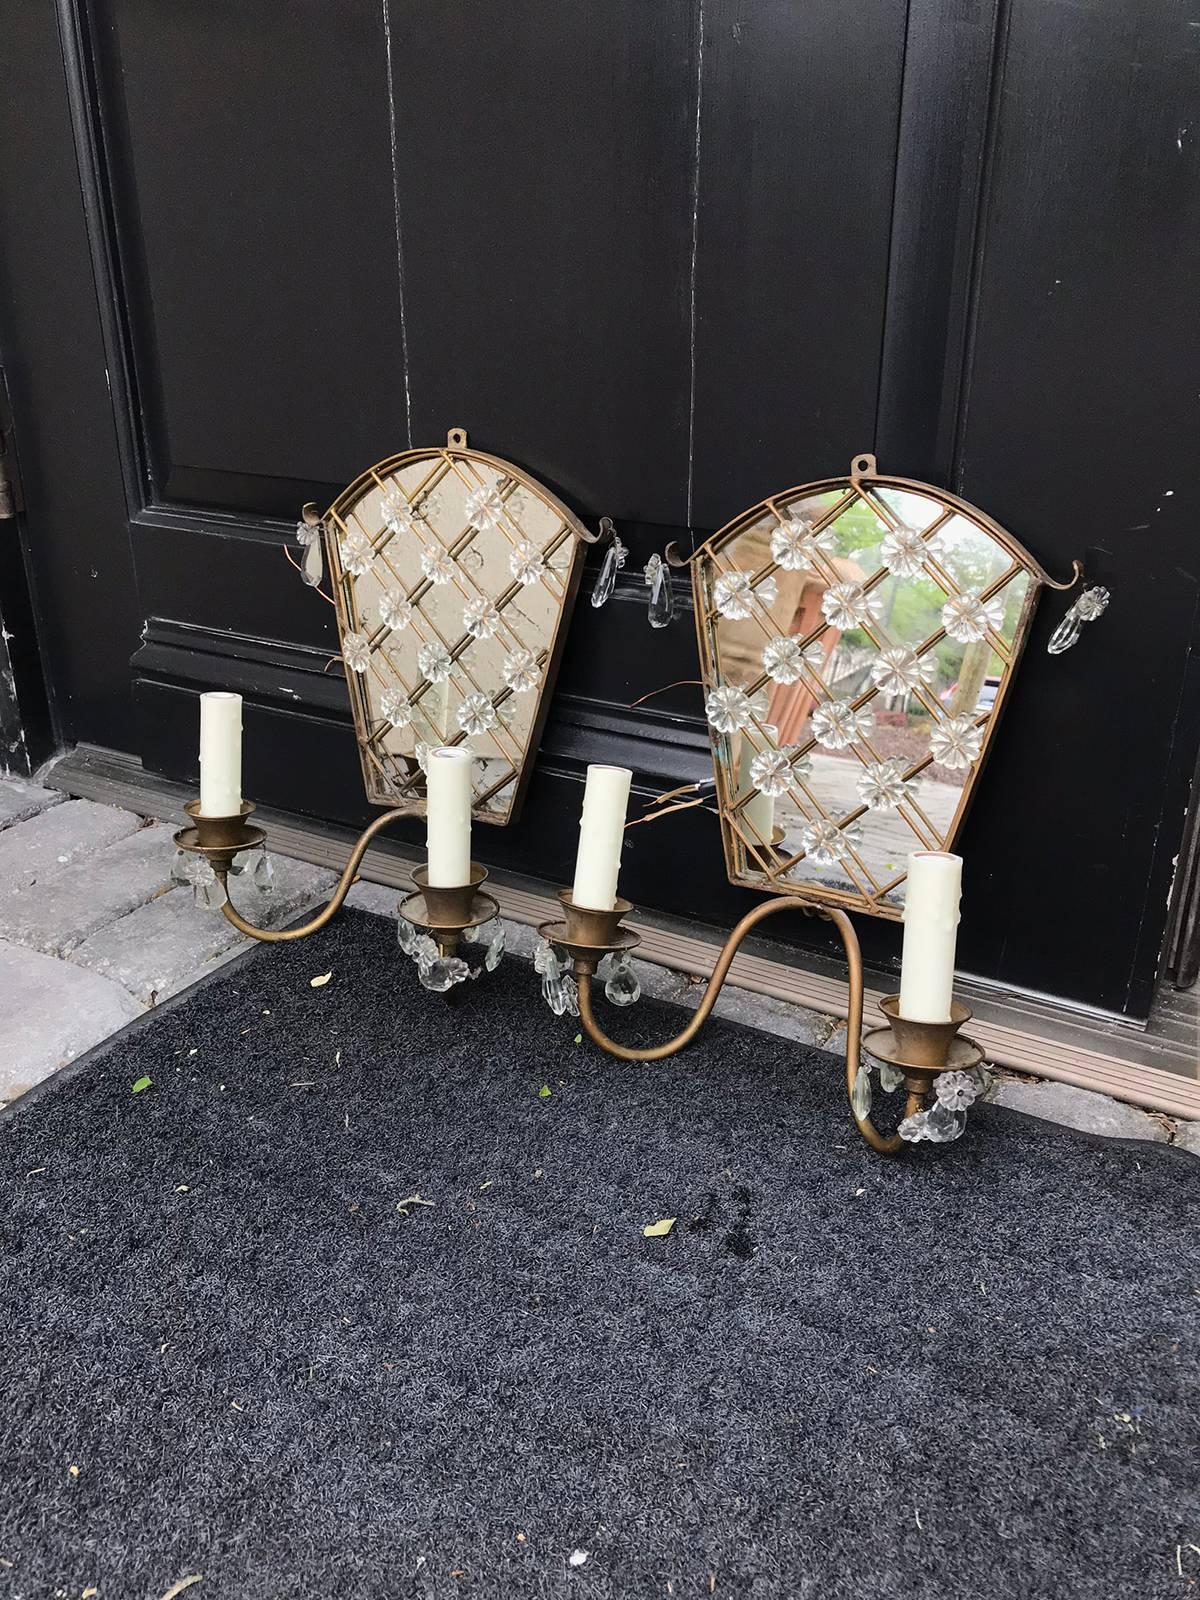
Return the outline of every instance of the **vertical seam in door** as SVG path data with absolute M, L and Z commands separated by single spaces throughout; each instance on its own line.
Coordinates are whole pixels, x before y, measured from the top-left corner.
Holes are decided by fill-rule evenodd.
M 992 185 L 996 159 L 1004 78 L 1006 69 L 1011 17 L 1010 0 L 997 0 L 988 102 L 986 110 L 984 140 L 979 167 L 977 200 L 973 228 L 964 335 L 959 370 L 959 384 L 952 442 L 950 451 L 948 486 L 958 493 L 963 493 L 966 465 L 967 420 L 971 401 L 979 327 L 980 305 Z
M 906 0 L 903 27 L 903 41 L 900 55 L 890 204 L 880 325 L 879 354 L 876 378 L 876 392 L 871 447 L 882 460 L 880 431 L 885 372 L 887 365 L 890 314 L 893 309 L 892 294 L 901 147 L 905 110 L 910 35 L 913 20 L 911 0 Z
M 412 411 L 410 386 L 404 267 L 399 181 L 398 149 L 389 0 L 381 0 L 388 94 L 389 130 L 399 311 L 408 449 L 413 447 Z
M 697 332 L 697 279 L 703 76 L 705 11 L 703 0 L 697 0 L 697 44 L 693 162 L 691 193 L 692 207 L 689 282 L 689 397 L 686 502 L 685 517 L 693 550 L 695 543 L 692 521 L 697 370 L 696 352 Z

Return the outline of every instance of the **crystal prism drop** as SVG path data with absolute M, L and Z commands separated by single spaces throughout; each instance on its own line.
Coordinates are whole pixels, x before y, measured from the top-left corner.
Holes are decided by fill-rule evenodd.
M 256 889 L 265 894 L 273 893 L 275 882 L 275 873 L 272 859 L 264 847 L 257 853 L 252 872 L 252 881 Z
M 1083 623 L 1096 621 L 1107 608 L 1110 598 L 1109 591 L 1100 585 L 1083 590 L 1066 613 L 1052 634 L 1047 646 L 1048 653 L 1055 655 L 1062 654 L 1077 642 Z
M 668 564 L 661 560 L 652 577 L 648 614 L 649 621 L 652 628 L 659 629 L 669 626 L 674 614 L 674 591 Z
M 579 1016 L 578 984 L 573 976 L 567 975 L 560 980 L 565 1002 L 564 1011 L 568 1014 L 575 1017 Z
M 247 871 L 251 864 L 250 859 L 250 852 L 243 852 L 230 861 L 228 871 L 230 876 L 241 876 Z
M 400 948 L 403 953 L 410 956 L 414 955 L 414 947 L 419 936 L 416 928 L 402 914 L 398 917 L 397 930 L 397 940 Z
M 485 958 L 485 966 L 488 971 L 494 971 L 499 965 L 504 955 L 506 943 L 506 937 L 503 923 L 497 920 L 492 926 L 496 929 L 488 943 Z
M 545 979 L 557 979 L 560 971 L 560 964 L 553 947 L 544 939 L 540 939 L 534 951 L 533 963 L 535 971 Z
M 888 1093 L 894 1092 L 904 1086 L 905 1081 L 904 1072 L 890 1063 L 880 1062 L 879 1075 L 881 1088 Z
M 302 567 L 302 578 L 305 584 L 311 587 L 320 586 L 324 576 L 323 544 L 319 534 L 305 549 Z
M 568 1001 L 563 979 L 556 975 L 547 974 L 543 978 L 542 989 L 543 997 L 555 1015 L 561 1016 L 567 1008 Z
M 223 881 L 209 867 L 209 877 L 201 878 L 194 882 L 194 900 L 197 906 L 210 910 L 220 910 L 226 903 L 228 899 Z
M 1076 643 L 1080 635 L 1082 623 L 1076 605 L 1072 605 L 1065 614 L 1054 630 L 1047 645 L 1047 652 L 1052 655 L 1062 654 Z
M 175 854 L 170 875 L 173 882 L 181 884 L 191 881 L 187 870 L 191 859 L 189 852 L 177 847 Z
M 986 1096 L 993 1084 L 993 1075 L 985 1064 L 981 1063 L 970 1069 L 969 1074 L 975 1082 L 977 1093 L 977 1099 Z
M 605 996 L 613 1005 L 624 1006 L 636 1003 L 641 994 L 640 984 L 627 958 L 623 958 L 614 962 L 608 974 L 605 984 Z
M 619 542 L 614 539 L 606 552 L 591 595 L 591 605 L 595 608 L 600 608 L 609 600 L 614 591 L 620 563 L 618 557 Z
M 870 1073 L 865 1064 L 860 1064 L 853 1085 L 851 1097 L 852 1110 L 859 1121 L 865 1121 L 870 1115 L 872 1100 Z
M 925 1137 L 933 1142 L 946 1143 L 953 1141 L 960 1137 L 966 1126 L 966 1113 L 957 1113 L 939 1102 L 925 1112 Z
M 897 1130 L 900 1137 L 905 1141 L 914 1143 L 919 1142 L 929 1137 L 927 1130 L 928 1112 L 922 1110 L 912 1114 L 901 1121 Z

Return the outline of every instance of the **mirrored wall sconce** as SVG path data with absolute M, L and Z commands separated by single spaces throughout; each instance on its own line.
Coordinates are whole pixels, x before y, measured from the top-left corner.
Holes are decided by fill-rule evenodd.
M 269 893 L 273 875 L 262 832 L 241 792 L 241 697 L 218 692 L 201 696 L 200 797 L 186 807 L 192 823 L 177 834 L 176 878 L 192 884 L 199 904 L 221 911 L 244 935 L 271 942 L 304 938 L 325 925 L 344 903 L 370 841 L 395 820 L 426 815 L 429 863 L 413 873 L 414 891 L 400 903 L 400 942 L 427 988 L 442 992 L 499 964 L 504 938 L 496 901 L 482 888 L 488 873 L 470 857 L 471 822 L 507 825 L 518 813 L 540 737 L 588 545 L 609 540 L 604 569 L 613 579 L 626 554 L 606 517 L 594 535 L 548 490 L 514 464 L 469 448 L 465 429 L 453 428 L 444 447 L 412 449 L 377 463 L 341 493 L 326 513 L 308 504 L 296 529 L 303 580 L 319 592 L 328 574 L 367 796 L 386 808 L 359 837 L 329 904 L 305 925 L 280 931 L 255 927 L 230 902 L 230 881 L 248 870 L 257 888 Z

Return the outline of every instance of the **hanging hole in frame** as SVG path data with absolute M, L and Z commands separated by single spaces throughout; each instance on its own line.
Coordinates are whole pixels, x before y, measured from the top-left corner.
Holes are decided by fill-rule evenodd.
M 448 431 L 447 438 L 447 445 L 453 448 L 465 448 L 467 444 L 467 434 L 465 429 L 461 428 L 452 428 Z
M 850 475 L 852 479 L 863 477 L 873 477 L 877 475 L 876 459 L 874 455 L 869 453 L 865 453 L 855 457 L 851 464 Z

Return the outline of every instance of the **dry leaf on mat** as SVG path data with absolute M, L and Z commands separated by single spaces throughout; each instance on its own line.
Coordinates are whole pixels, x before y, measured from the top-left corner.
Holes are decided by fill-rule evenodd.
M 676 1220 L 674 1217 L 661 1219 L 643 1227 L 643 1236 L 653 1238 L 664 1237 L 670 1233 Z
M 310 981 L 310 986 L 314 988 L 322 987 L 330 981 L 333 972 L 327 972 L 325 974 L 313 977 Z

